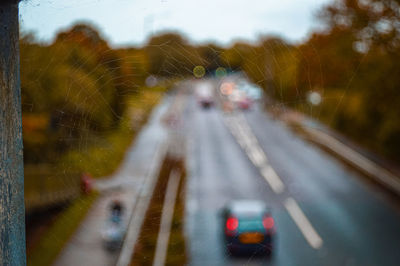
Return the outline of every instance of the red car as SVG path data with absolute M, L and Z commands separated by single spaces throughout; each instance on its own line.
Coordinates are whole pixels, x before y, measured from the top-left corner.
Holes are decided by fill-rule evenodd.
M 246 110 L 250 108 L 252 104 L 252 101 L 247 97 L 245 97 L 243 98 L 237 102 L 238 107 L 243 110 Z

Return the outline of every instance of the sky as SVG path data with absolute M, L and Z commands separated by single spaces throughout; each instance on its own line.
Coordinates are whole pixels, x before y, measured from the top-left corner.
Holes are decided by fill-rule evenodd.
M 293 42 L 298 42 L 307 38 L 312 30 L 319 27 L 315 14 L 323 5 L 333 0 L 192 0 L 36 0 L 22 0 L 20 4 L 20 21 L 22 31 L 35 33 L 36 37 L 43 42 L 51 42 L 59 30 L 65 30 L 78 21 L 89 22 L 99 28 L 103 37 L 113 46 L 143 45 L 150 35 L 161 31 L 172 30 L 181 32 L 193 42 L 215 42 L 221 45 L 228 45 L 237 40 L 255 41 L 261 35 L 277 35 Z

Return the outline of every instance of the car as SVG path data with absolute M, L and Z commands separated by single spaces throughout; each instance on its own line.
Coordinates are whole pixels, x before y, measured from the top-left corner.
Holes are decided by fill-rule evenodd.
M 212 107 L 214 103 L 214 88 L 212 84 L 211 83 L 203 82 L 196 85 L 196 94 L 198 103 L 204 108 L 206 109 Z
M 106 221 L 105 225 L 103 229 L 102 236 L 105 248 L 110 251 L 115 251 L 121 248 L 126 233 L 127 227 L 124 217 L 124 205 L 118 200 L 114 200 L 110 205 L 109 214 Z
M 107 222 L 104 228 L 103 229 L 102 235 L 104 247 L 109 251 L 115 251 L 121 248 L 126 232 L 126 228 L 125 224 L 112 222 Z
M 242 97 L 237 103 L 238 107 L 243 110 L 247 110 L 250 109 L 251 105 L 252 105 L 252 101 L 247 97 Z
M 224 236 L 226 248 L 229 254 L 234 255 L 252 255 L 256 254 L 263 255 L 271 255 L 273 250 L 273 244 L 275 233 L 275 222 L 271 214 L 269 209 L 265 203 L 261 201 L 251 200 L 236 200 L 228 204 L 222 209 L 223 227 Z
M 213 106 L 214 102 L 214 100 L 210 97 L 202 97 L 198 99 L 199 104 L 204 108 L 207 109 Z

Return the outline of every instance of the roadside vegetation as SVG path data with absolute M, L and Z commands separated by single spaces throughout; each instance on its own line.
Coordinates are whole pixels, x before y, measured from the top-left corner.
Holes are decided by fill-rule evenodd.
M 153 107 L 157 104 L 162 96 L 161 91 L 159 91 L 147 88 L 145 91 L 142 91 L 129 98 L 127 104 L 128 108 L 126 114 L 122 117 L 114 131 L 97 140 L 95 145 L 85 146 L 78 150 L 72 150 L 66 154 L 62 159 L 63 167 L 61 168 L 66 168 L 70 167 L 76 169 L 80 172 L 87 172 L 96 178 L 105 177 L 110 175 L 117 169 L 125 155 L 125 152 L 138 132 L 149 116 Z
M 59 254 L 62 249 L 80 224 L 81 220 L 83 219 L 97 197 L 99 193 L 93 192 L 91 194 L 82 196 L 76 199 L 61 213 L 58 216 L 48 229 L 43 234 L 40 239 L 27 254 L 27 265 L 32 266 L 36 266 L 51 265 Z

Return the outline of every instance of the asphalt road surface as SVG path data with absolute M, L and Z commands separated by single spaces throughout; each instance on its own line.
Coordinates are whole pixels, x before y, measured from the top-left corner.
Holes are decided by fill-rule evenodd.
M 282 122 L 275 120 L 256 105 L 247 111 L 236 111 L 231 114 L 224 113 L 219 106 L 204 110 L 197 102 L 192 88 L 188 88 L 187 105 L 184 113 L 185 127 L 187 136 L 188 172 L 186 215 L 186 234 L 188 238 L 190 265 L 396 265 L 400 264 L 400 217 L 398 208 L 392 204 L 384 192 L 363 181 L 364 178 L 331 156 L 303 140 L 290 131 Z M 261 257 L 232 258 L 226 253 L 223 245 L 222 230 L 219 211 L 224 204 L 235 199 L 254 199 L 263 200 L 269 204 L 276 222 L 277 232 L 274 254 L 270 259 Z

